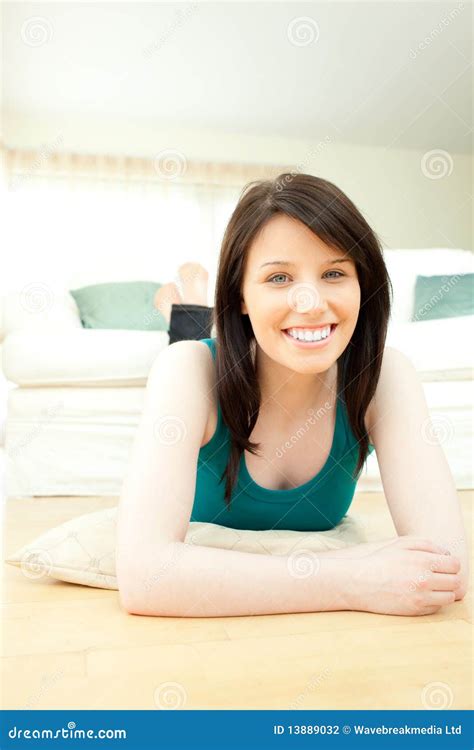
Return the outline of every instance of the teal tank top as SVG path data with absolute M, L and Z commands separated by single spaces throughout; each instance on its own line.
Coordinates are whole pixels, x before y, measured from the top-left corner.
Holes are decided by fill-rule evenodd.
M 237 482 L 232 492 L 230 510 L 224 501 L 225 477 L 220 483 L 220 478 L 227 464 L 230 448 L 230 432 L 223 420 L 219 404 L 216 430 L 210 441 L 199 450 L 196 485 L 191 521 L 207 522 L 238 529 L 260 530 L 281 529 L 304 531 L 322 531 L 331 529 L 339 523 L 347 512 L 354 495 L 356 483 L 352 477 L 357 461 L 358 454 L 357 441 L 350 427 L 344 402 L 338 395 L 337 399 L 335 428 L 332 445 L 328 459 L 319 473 L 305 484 L 290 489 L 270 490 L 255 483 L 248 472 L 244 454 L 241 455 Z M 212 338 L 201 339 L 211 350 L 214 361 L 216 356 L 216 341 Z M 375 448 L 370 443 L 369 448 L 370 454 Z

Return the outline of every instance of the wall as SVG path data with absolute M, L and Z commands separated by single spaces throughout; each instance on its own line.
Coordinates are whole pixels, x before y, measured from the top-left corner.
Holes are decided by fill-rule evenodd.
M 331 142 L 316 134 L 313 143 L 303 139 L 192 130 L 160 130 L 154 125 L 132 120 L 120 123 L 56 116 L 33 122 L 19 116 L 13 117 L 7 114 L 4 119 L 5 145 L 30 147 L 51 144 L 61 133 L 65 148 L 82 152 L 126 153 L 133 155 L 154 155 L 164 148 L 172 148 L 182 151 L 187 157 L 206 160 L 287 163 L 330 180 L 342 188 L 363 212 L 386 246 L 393 248 L 454 247 L 472 249 L 472 222 L 469 195 L 472 183 L 472 155 L 453 153 L 432 164 L 431 171 L 433 175 L 447 171 L 444 177 L 432 180 L 423 173 L 422 164 L 423 155 L 432 150 L 431 146 L 424 151 L 391 148 L 369 147 Z M 424 173 L 430 173 L 429 163 Z

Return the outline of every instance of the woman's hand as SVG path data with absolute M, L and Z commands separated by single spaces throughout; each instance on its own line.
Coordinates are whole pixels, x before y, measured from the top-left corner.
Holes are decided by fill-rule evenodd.
M 460 560 L 443 548 L 427 539 L 410 536 L 402 536 L 378 549 L 355 559 L 351 570 L 352 580 L 352 592 L 350 596 L 350 609 L 386 614 L 415 616 L 436 613 L 441 607 L 455 602 L 457 589 L 461 583 L 459 573 L 461 566 Z

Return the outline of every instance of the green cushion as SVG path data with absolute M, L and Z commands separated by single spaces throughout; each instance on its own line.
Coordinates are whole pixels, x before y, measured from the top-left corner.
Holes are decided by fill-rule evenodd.
M 463 316 L 473 314 L 474 310 L 473 297 L 473 280 L 474 274 L 455 274 L 439 276 L 417 276 L 416 280 L 413 311 L 411 321 L 418 321 Z
M 168 331 L 169 326 L 165 318 L 153 305 L 153 299 L 156 292 L 163 284 L 144 281 L 132 281 L 95 284 L 70 291 L 78 306 L 83 327 L 95 329 L 125 329 L 159 331 Z

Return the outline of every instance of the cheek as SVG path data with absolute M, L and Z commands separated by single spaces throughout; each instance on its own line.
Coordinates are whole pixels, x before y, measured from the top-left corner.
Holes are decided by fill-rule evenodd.
M 345 318 L 350 319 L 357 318 L 360 308 L 360 301 L 361 297 L 360 292 L 360 288 L 358 282 L 354 282 L 350 287 L 346 287 L 346 290 L 341 290 L 341 294 L 339 301 L 340 308 Z
M 288 310 L 287 298 L 285 294 L 280 294 L 263 289 L 261 289 L 252 295 L 251 305 L 254 317 L 270 321 L 286 315 Z

